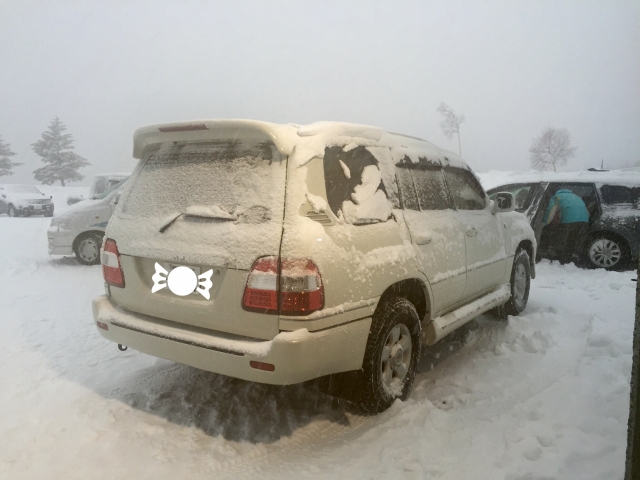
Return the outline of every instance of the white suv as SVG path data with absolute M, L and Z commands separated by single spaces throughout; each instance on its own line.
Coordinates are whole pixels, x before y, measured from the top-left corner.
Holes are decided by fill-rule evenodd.
M 485 311 L 497 308 L 503 315 L 520 313 L 527 304 L 530 278 L 534 277 L 535 237 L 526 217 L 513 211 L 513 196 L 507 192 L 490 201 L 472 171 L 460 158 L 426 141 L 366 126 L 325 122 L 302 126 L 239 120 L 212 120 L 149 126 L 134 132 L 134 157 L 140 160 L 107 227 L 102 256 L 106 293 L 93 301 L 94 318 L 100 333 L 109 340 L 146 353 L 245 380 L 284 385 L 319 378 L 324 392 L 346 398 L 366 412 L 381 412 L 397 398 L 408 398 L 415 375 L 421 344 L 430 345 Z

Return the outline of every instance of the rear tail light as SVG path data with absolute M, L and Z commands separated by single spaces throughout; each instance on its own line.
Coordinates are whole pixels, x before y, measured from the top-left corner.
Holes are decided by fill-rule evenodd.
M 107 239 L 104 244 L 101 259 L 104 280 L 110 285 L 117 287 L 123 288 L 125 285 L 124 277 L 120 262 L 120 255 L 116 243 L 113 239 Z
M 243 308 L 247 310 L 270 314 L 295 315 L 307 315 L 324 307 L 324 288 L 318 268 L 313 261 L 305 259 L 280 259 L 274 256 L 259 258 L 254 264 L 248 277 L 243 297 Z

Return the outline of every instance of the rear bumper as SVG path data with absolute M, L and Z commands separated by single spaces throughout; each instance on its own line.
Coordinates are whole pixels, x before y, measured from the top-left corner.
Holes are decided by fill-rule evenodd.
M 371 322 L 369 317 L 324 330 L 310 333 L 305 329 L 289 332 L 282 332 L 270 341 L 248 339 L 132 313 L 117 308 L 107 296 L 101 296 L 94 299 L 93 308 L 94 321 L 104 324 L 103 328 L 97 327 L 100 334 L 109 340 L 151 355 L 171 360 L 205 370 L 245 380 L 278 385 L 298 383 L 334 373 L 360 369 L 362 365 Z M 271 364 L 276 367 L 272 372 L 256 369 L 250 366 L 251 361 Z

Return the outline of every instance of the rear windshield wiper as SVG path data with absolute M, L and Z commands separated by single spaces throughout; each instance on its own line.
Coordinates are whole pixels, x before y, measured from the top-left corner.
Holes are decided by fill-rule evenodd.
M 182 216 L 195 218 L 212 219 L 227 221 L 236 221 L 238 217 L 223 210 L 217 207 L 215 210 L 202 210 L 201 207 L 188 207 L 186 212 L 180 213 L 173 218 L 159 229 L 159 233 L 163 233 Z

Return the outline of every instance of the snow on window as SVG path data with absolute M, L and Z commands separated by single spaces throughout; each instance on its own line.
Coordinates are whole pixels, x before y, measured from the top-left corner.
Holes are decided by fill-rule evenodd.
M 324 161 L 325 184 L 329 206 L 335 215 L 342 218 L 349 223 L 362 224 L 385 221 L 390 217 L 393 206 L 387 197 L 387 191 L 383 182 L 382 175 L 378 162 L 372 153 L 362 146 L 345 151 L 341 146 L 326 147 Z

